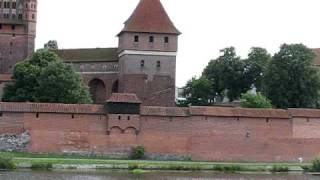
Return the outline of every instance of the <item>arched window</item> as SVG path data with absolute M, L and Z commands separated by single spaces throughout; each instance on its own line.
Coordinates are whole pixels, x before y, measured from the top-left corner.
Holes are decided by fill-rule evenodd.
M 140 65 L 140 67 L 144 67 L 145 65 L 145 61 L 143 60 L 141 60 Z

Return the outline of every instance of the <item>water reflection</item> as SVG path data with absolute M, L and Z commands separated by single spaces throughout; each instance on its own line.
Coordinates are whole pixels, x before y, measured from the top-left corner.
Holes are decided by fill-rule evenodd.
M 89 171 L 85 172 L 67 171 L 17 171 L 13 172 L 0 172 L 0 180 L 316 180 L 320 179 L 320 177 L 308 175 L 298 174 L 238 174 L 230 174 L 207 172 L 151 172 L 141 175 L 134 175 L 127 171 Z

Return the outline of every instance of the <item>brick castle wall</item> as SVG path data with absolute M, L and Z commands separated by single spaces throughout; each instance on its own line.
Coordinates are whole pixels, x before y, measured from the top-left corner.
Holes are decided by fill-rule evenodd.
M 255 110 L 250 109 L 202 107 L 182 108 L 141 107 L 140 115 L 116 114 L 108 115 L 103 105 L 78 105 L 11 103 L 0 103 L 0 133 L 21 133 L 28 130 L 32 138 L 29 148 L 29 152 L 48 153 L 62 153 L 115 154 L 127 154 L 133 146 L 144 145 L 150 155 L 179 156 L 190 157 L 194 160 L 209 161 L 239 161 L 262 162 L 298 162 L 298 158 L 303 158 L 306 163 L 320 155 L 320 110 L 304 110 L 300 109 L 280 110 Z

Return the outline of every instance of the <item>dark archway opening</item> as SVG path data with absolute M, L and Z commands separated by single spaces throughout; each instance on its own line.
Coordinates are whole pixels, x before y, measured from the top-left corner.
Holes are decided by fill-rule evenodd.
M 118 80 L 114 82 L 112 88 L 112 93 L 118 93 L 119 91 L 119 81 Z
M 97 104 L 101 104 L 105 102 L 106 100 L 106 89 L 105 85 L 103 81 L 99 79 L 94 79 L 89 82 L 90 93 L 93 101 L 93 102 Z

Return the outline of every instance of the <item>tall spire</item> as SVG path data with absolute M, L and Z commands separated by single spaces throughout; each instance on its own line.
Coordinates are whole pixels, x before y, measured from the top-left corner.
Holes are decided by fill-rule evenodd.
M 137 32 L 154 33 L 158 33 L 175 34 L 179 35 L 180 33 L 177 28 L 173 24 L 161 3 L 160 0 L 140 0 L 140 2 L 133 13 L 130 17 L 125 23 L 125 27 L 123 29 L 120 33 L 125 32 Z

